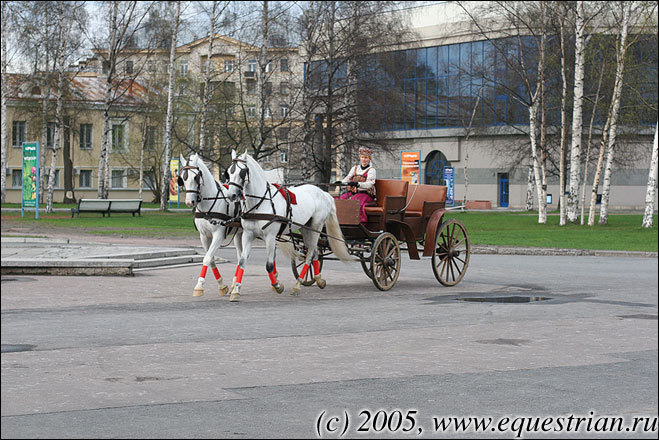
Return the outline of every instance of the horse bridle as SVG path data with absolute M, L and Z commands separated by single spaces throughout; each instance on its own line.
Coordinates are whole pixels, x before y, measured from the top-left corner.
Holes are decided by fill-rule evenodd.
M 240 169 L 239 176 L 242 181 L 242 186 L 237 183 L 230 181 L 228 183 L 229 186 L 235 186 L 241 191 L 241 196 L 244 191 L 244 187 L 249 179 L 249 169 L 246 164 L 246 161 L 242 159 L 233 159 L 231 166 L 225 173 L 226 180 L 229 180 L 228 175 L 229 172 L 234 173 L 237 167 Z M 245 164 L 245 167 L 238 167 L 237 164 L 239 162 Z
M 177 181 L 179 186 L 179 188 L 183 188 L 182 192 L 186 193 L 193 193 L 197 194 L 197 202 L 201 202 L 201 195 L 200 191 L 201 185 L 203 178 L 200 168 L 196 166 L 184 166 L 179 170 L 183 172 L 179 176 Z M 196 171 L 194 179 L 197 185 L 197 190 L 190 190 L 185 186 L 185 182 L 188 177 L 188 170 Z

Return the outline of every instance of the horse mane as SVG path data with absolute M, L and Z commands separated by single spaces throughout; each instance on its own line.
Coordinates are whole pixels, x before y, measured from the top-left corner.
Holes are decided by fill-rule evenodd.
M 210 170 L 205 163 L 197 153 L 193 153 L 188 162 L 188 164 L 190 164 L 194 162 L 199 169 L 204 173 L 204 176 L 210 176 L 212 182 L 216 180 Z

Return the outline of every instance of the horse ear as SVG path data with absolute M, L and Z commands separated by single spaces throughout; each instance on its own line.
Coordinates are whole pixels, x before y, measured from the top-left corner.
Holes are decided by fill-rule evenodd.
M 232 157 L 232 160 L 235 160 L 237 155 L 235 148 L 234 150 L 233 148 L 231 153 Z
M 183 156 L 184 155 L 180 155 L 180 159 L 179 157 L 180 163 L 180 167 L 186 166 L 185 159 Z

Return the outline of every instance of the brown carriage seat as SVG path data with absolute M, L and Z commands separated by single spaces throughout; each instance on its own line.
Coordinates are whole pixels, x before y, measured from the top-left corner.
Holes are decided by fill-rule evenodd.
M 410 184 L 407 193 L 405 217 L 421 217 L 423 214 L 425 202 L 439 203 L 443 204 L 438 207 L 444 207 L 447 193 L 447 187 L 445 186 L 421 184 Z
M 366 206 L 365 209 L 367 214 L 376 213 L 382 213 L 386 196 L 406 196 L 409 183 L 407 181 L 392 179 L 376 179 L 375 185 L 376 195 L 375 206 Z

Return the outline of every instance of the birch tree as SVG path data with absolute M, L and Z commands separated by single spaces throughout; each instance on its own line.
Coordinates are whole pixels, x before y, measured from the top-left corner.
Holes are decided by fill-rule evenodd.
M 199 150 L 200 155 L 204 155 L 208 140 L 207 137 L 207 122 L 209 115 L 209 104 L 212 96 L 215 91 L 211 85 L 212 73 L 212 63 L 211 59 L 213 55 L 214 45 L 216 38 L 216 26 L 218 21 L 229 4 L 228 2 L 223 2 L 213 1 L 209 13 L 210 25 L 208 53 L 205 67 L 203 71 L 204 79 L 204 92 L 202 98 L 202 103 L 200 119 Z
M 657 176 L 658 148 L 658 131 L 659 123 L 655 127 L 655 132 L 648 178 L 645 201 L 645 207 L 642 225 L 645 228 L 651 228 L 653 225 L 653 220 L 654 206 L 656 198 Z
M 106 46 L 108 50 L 96 52 L 103 58 L 105 76 L 104 87 L 103 120 L 101 149 L 99 159 L 97 182 L 99 198 L 107 198 L 109 194 L 110 182 L 110 170 L 109 155 L 111 148 L 112 125 L 111 120 L 116 101 L 130 88 L 122 86 L 122 78 L 117 69 L 118 65 L 122 58 L 127 56 L 123 50 L 134 42 L 136 32 L 147 15 L 152 4 L 147 2 L 142 10 L 142 2 L 113 0 L 107 3 L 108 42 L 98 42 L 96 36 L 88 36 L 91 42 L 100 46 Z M 134 80 L 135 74 L 129 80 Z
M 559 225 L 562 226 L 566 224 L 566 208 L 565 185 L 566 181 L 565 174 L 566 144 L 567 132 L 567 96 L 568 88 L 567 77 L 566 42 L 564 19 L 567 14 L 567 8 L 562 7 L 564 2 L 555 2 L 555 5 L 563 11 L 563 14 L 554 14 L 554 18 L 559 24 L 560 43 L 561 79 L 561 123 L 560 146 L 559 181 Z
M 165 133 L 163 162 L 162 163 L 162 181 L 160 207 L 164 212 L 167 208 L 169 197 L 169 182 L 171 178 L 170 162 L 172 149 L 172 133 L 174 114 L 174 89 L 176 73 L 175 61 L 177 41 L 179 29 L 181 8 L 180 0 L 176 2 L 176 11 L 173 18 L 174 24 L 171 39 L 171 43 L 168 70 L 168 96 Z
M 1 197 L 1 201 L 4 205 L 6 198 L 6 172 L 7 168 L 6 164 L 7 152 L 7 65 L 8 61 L 6 44 L 8 28 L 7 23 L 7 17 L 8 13 L 7 2 L 3 0 L 2 4 L 1 21 L 2 28 L 1 33 L 2 58 L 1 63 L 1 73 L 2 77 L 1 92 L 1 132 L 0 136 L 1 142 L 1 166 L 0 175 Z
M 609 132 L 607 159 L 603 180 L 602 197 L 600 212 L 599 224 L 608 224 L 608 219 L 609 202 L 610 196 L 611 178 L 613 170 L 616 150 L 616 140 L 621 96 L 622 92 L 625 64 L 625 57 L 628 47 L 627 39 L 630 20 L 630 15 L 633 4 L 632 2 L 620 2 L 620 25 L 621 29 L 619 37 L 619 44 L 616 49 L 617 66 L 612 104 L 611 121 Z
M 567 200 L 567 220 L 572 223 L 577 222 L 578 208 L 578 198 L 580 175 L 580 162 L 582 130 L 583 101 L 584 87 L 585 36 L 586 24 L 583 1 L 577 1 L 575 27 L 575 52 L 574 87 L 572 133 L 570 156 L 570 176 Z

